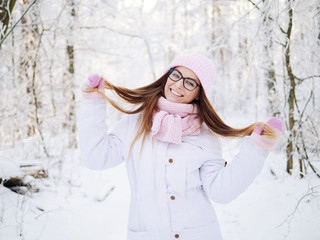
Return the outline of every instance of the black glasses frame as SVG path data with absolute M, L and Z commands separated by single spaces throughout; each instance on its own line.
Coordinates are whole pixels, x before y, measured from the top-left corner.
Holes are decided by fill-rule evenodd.
M 178 70 L 174 68 L 170 68 L 169 75 L 169 77 L 172 81 L 177 82 L 181 80 L 182 78 L 183 80 L 183 85 L 186 90 L 191 91 L 195 90 L 197 87 L 201 87 L 202 86 L 198 84 L 195 79 L 190 78 L 186 77 L 188 78 L 183 77 L 182 73 Z M 186 79 L 193 81 L 196 85 L 192 90 L 188 89 L 185 85 L 186 81 Z M 173 72 L 173 71 L 177 71 L 180 75 L 181 77 L 177 80 L 173 79 L 170 77 Z

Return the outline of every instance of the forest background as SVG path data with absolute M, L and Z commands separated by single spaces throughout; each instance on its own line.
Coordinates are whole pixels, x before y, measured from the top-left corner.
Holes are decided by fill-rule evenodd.
M 101 172 L 92 172 L 82 167 L 77 141 L 77 128 L 81 97 L 80 87 L 90 74 L 98 73 L 116 85 L 132 88 L 142 86 L 155 80 L 161 76 L 166 66 L 175 56 L 194 51 L 204 53 L 213 60 L 217 71 L 214 86 L 208 96 L 215 109 L 225 122 L 234 127 L 244 127 L 254 122 L 264 121 L 273 116 L 280 118 L 284 124 L 284 133 L 281 142 L 270 155 L 262 173 L 244 195 L 229 205 L 216 207 L 225 239 L 320 239 L 320 193 L 320 35 L 320 2 L 316 0 L 237 0 L 180 0 L 120 1 L 38 0 L 0 0 L 0 239 L 84 239 L 88 236 L 98 239 L 124 239 L 129 193 L 124 166 Z M 224 157 L 229 163 L 236 153 L 242 139 L 223 139 Z M 122 115 L 108 105 L 108 123 L 111 127 Z M 111 213 L 118 216 L 112 219 Z M 62 230 L 55 232 L 62 225 Z

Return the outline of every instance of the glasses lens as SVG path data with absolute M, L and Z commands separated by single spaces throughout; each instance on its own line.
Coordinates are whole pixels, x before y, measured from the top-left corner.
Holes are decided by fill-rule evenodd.
M 188 90 L 192 91 L 193 90 L 197 87 L 197 84 L 194 80 L 190 79 L 186 78 L 188 79 L 184 79 L 184 87 Z
M 180 73 L 175 70 L 173 70 L 169 77 L 170 77 L 171 80 L 176 81 L 180 80 L 181 79 L 181 75 L 179 74 Z

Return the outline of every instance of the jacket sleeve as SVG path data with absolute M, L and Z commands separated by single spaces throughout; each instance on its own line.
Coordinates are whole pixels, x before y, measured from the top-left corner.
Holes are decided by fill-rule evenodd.
M 127 140 L 126 136 L 128 125 L 128 120 L 126 117 L 117 123 L 112 133 L 108 133 L 108 128 L 105 120 L 106 116 L 106 105 L 104 99 L 85 99 L 82 101 L 78 136 L 79 138 L 79 144 L 82 157 L 84 163 L 89 169 L 100 170 L 113 167 L 123 162 L 125 158 Z
M 211 200 L 220 203 L 227 203 L 238 197 L 241 193 L 245 191 L 254 180 L 256 176 L 260 173 L 263 167 L 265 160 L 268 156 L 268 152 L 266 152 L 261 148 L 249 137 L 241 147 L 239 152 L 233 159 L 231 163 L 224 167 L 224 161 L 220 154 L 220 157 L 216 155 L 214 160 L 208 160 L 204 162 L 200 169 L 200 174 L 204 189 Z

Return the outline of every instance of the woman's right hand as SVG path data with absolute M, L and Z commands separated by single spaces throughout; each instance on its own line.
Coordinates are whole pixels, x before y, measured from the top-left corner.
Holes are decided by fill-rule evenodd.
M 83 84 L 81 88 L 82 94 L 82 98 L 85 99 L 104 99 L 104 97 L 96 91 L 91 91 L 89 90 L 97 89 L 101 92 L 104 93 L 104 79 L 97 74 L 92 74 L 94 75 L 90 75 L 87 81 Z

